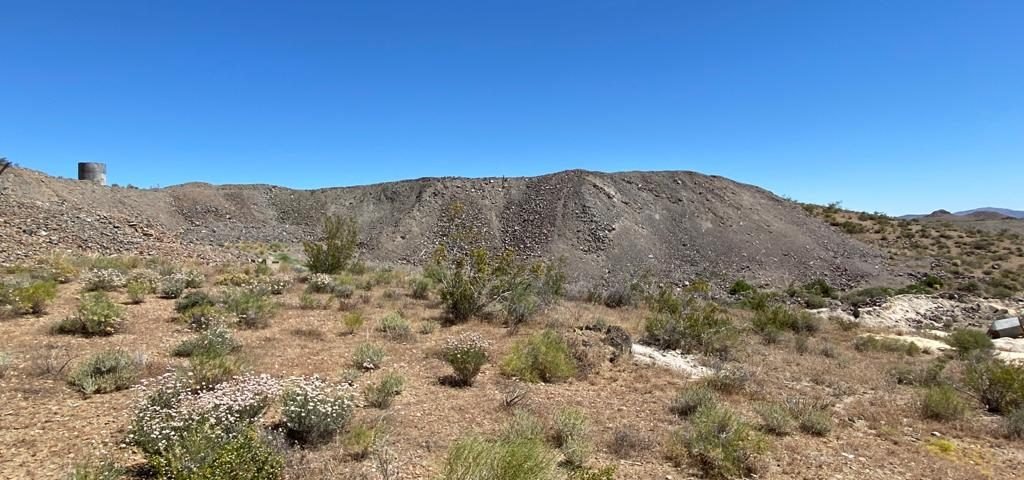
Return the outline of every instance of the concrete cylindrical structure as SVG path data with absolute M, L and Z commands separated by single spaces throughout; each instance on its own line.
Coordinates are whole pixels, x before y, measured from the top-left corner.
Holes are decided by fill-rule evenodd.
M 84 181 L 90 181 L 102 185 L 106 185 L 106 165 L 102 163 L 86 162 L 80 162 L 78 165 L 78 179 Z

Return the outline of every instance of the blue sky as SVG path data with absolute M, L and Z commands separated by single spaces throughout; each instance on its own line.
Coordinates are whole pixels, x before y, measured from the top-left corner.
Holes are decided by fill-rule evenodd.
M 217 183 L 269 183 L 304 188 L 367 183 L 425 176 L 517 176 L 580 168 L 608 171 L 682 169 L 722 175 L 804 201 L 841 201 L 849 208 L 900 213 L 994 205 L 1024 210 L 1024 2 L 751 1 L 747 2 L 635 1 L 501 1 L 244 2 L 196 1 L 0 1 L 0 156 L 55 175 L 74 176 L 76 161 L 107 162 L 112 182 L 148 187 L 196 180 Z

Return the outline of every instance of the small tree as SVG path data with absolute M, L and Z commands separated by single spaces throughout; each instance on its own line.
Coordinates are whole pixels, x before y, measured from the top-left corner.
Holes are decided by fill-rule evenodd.
M 305 266 L 313 273 L 338 274 L 347 267 L 355 255 L 358 241 L 358 226 L 353 218 L 333 215 L 325 217 L 322 238 L 316 242 L 304 242 L 303 246 L 307 259 Z

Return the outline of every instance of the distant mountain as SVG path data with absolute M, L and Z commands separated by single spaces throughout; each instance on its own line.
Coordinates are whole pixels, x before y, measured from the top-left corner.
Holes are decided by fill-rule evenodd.
M 929 214 L 910 214 L 897 217 L 903 220 L 909 220 L 925 218 L 948 218 L 953 216 L 960 217 L 968 217 L 980 220 L 995 220 L 1006 217 L 1020 219 L 1024 219 L 1024 211 L 990 207 L 980 208 L 952 213 L 946 210 L 937 210 Z
M 954 214 L 963 216 L 978 213 L 995 213 L 1010 217 L 1021 219 L 1024 219 L 1024 211 L 1001 208 L 989 207 L 984 207 L 965 211 L 957 212 Z

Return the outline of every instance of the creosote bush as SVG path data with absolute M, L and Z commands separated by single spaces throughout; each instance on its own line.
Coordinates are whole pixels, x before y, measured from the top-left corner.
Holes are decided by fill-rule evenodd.
M 455 383 L 462 386 L 470 386 L 488 359 L 488 353 L 489 343 L 476 333 L 464 333 L 457 337 L 451 337 L 447 339 L 441 350 L 441 356 L 454 370 Z
M 344 333 L 349 334 L 354 334 L 364 323 L 364 316 L 359 312 L 350 312 L 345 314 L 341 321 Z
M 337 432 L 345 426 L 351 417 L 354 406 L 351 395 L 346 388 L 329 384 L 316 377 L 306 377 L 293 380 L 285 388 L 282 394 L 282 414 L 289 437 L 303 444 L 317 444 L 326 442 L 333 438 Z
M 960 328 L 952 331 L 948 336 L 944 338 L 945 342 L 955 349 L 958 356 L 965 358 L 972 355 L 976 352 L 990 352 L 994 347 L 993 343 L 984 331 L 972 329 Z
M 323 223 L 323 234 L 319 241 L 313 242 L 304 242 L 303 247 L 307 259 L 305 266 L 311 273 L 330 274 L 340 273 L 348 266 L 355 256 L 358 243 L 358 226 L 353 218 L 338 216 L 326 216 Z
M 954 388 L 948 385 L 939 385 L 928 388 L 921 397 L 920 406 L 923 418 L 945 422 L 958 420 L 964 417 L 968 408 L 967 404 L 962 400 Z
M 644 342 L 663 349 L 680 350 L 687 353 L 697 353 L 727 359 L 738 335 L 727 313 L 720 307 L 712 303 L 699 303 L 682 310 L 679 314 L 655 313 L 648 317 L 644 324 Z
M 817 317 L 807 311 L 796 311 L 782 305 L 775 305 L 755 312 L 752 324 L 755 330 L 763 335 L 772 335 L 784 331 L 789 331 L 800 334 L 813 334 L 820 330 L 820 322 Z
M 89 336 L 106 336 L 122 331 L 125 325 L 124 309 L 110 300 L 108 296 L 102 292 L 87 293 L 82 296 L 77 312 L 61 321 L 55 327 L 56 333 L 69 334 L 75 334 Z
M 691 459 L 707 478 L 716 479 L 744 478 L 756 472 L 756 459 L 766 448 L 766 441 L 745 422 L 724 407 L 706 406 L 696 411 L 690 418 L 690 427 L 677 430 L 671 434 L 666 444 L 666 454 L 675 465 L 682 465 Z
M 1024 367 L 984 356 L 976 355 L 969 359 L 964 369 L 964 382 L 973 392 L 989 412 L 1006 414 L 1024 407 Z
M 501 372 L 507 376 L 516 377 L 529 382 L 557 383 L 571 378 L 576 374 L 577 368 L 564 339 L 554 330 L 546 329 L 514 344 L 511 351 L 501 364 Z
M 380 382 L 367 384 L 363 390 L 363 396 L 367 404 L 375 408 L 382 409 L 386 409 L 390 407 L 395 397 L 402 393 L 405 383 L 405 378 L 397 373 L 390 372 L 383 377 Z
M 122 350 L 110 350 L 98 353 L 90 357 L 73 371 L 68 378 L 68 383 L 86 395 L 109 393 L 129 388 L 137 382 L 143 362 L 141 358 Z

